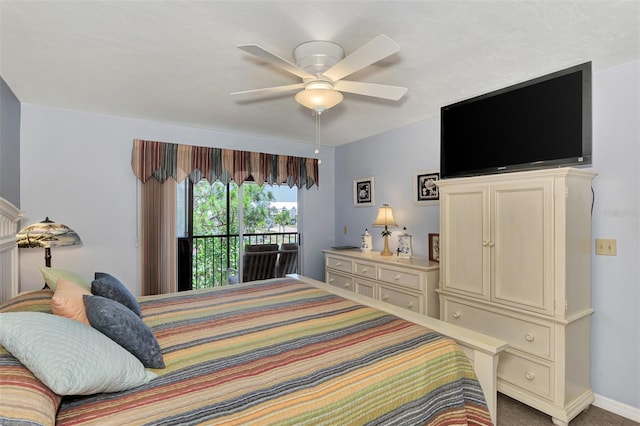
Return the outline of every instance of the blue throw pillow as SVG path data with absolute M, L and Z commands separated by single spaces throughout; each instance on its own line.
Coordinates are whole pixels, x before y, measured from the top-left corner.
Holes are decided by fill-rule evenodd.
M 104 297 L 84 295 L 83 299 L 87 317 L 91 326 L 101 332 L 127 350 L 141 361 L 146 368 L 164 368 L 165 366 L 160 346 L 150 328 L 132 311 L 118 302 Z
M 94 281 L 91 284 L 91 293 L 95 295 L 105 297 L 119 302 L 133 311 L 141 318 L 141 309 L 135 297 L 122 282 L 108 273 L 96 272 Z

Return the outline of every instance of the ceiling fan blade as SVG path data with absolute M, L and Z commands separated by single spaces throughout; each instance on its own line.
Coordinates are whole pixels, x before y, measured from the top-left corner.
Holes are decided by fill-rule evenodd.
M 305 88 L 305 83 L 298 83 L 295 84 L 266 88 L 251 90 L 236 92 L 231 93 L 231 95 L 237 95 L 242 96 L 246 98 L 256 98 L 268 95 L 280 93 L 288 92 Z
M 322 74 L 335 82 L 390 55 L 399 51 L 400 46 L 383 33 L 368 42 L 347 56 Z
M 314 78 L 316 77 L 296 65 L 256 44 L 239 45 L 238 48 L 252 54 L 285 70 L 286 71 L 304 79 L 309 78 Z
M 371 83 L 358 82 L 354 81 L 341 80 L 334 83 L 334 89 L 343 92 L 388 99 L 397 101 L 406 93 L 408 89 L 404 87 L 384 85 Z

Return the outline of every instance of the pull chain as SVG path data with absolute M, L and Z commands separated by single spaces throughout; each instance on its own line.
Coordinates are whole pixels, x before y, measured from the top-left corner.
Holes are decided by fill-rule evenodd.
M 316 111 L 316 117 L 315 115 L 316 121 L 316 133 L 315 137 L 316 141 L 316 147 L 314 151 L 315 155 L 319 154 L 320 150 L 320 119 L 321 111 Z M 322 160 L 318 160 L 318 164 L 320 164 Z

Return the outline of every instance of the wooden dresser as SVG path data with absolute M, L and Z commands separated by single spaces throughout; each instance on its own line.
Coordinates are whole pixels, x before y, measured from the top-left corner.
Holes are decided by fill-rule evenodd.
M 590 317 L 593 312 L 590 299 L 591 223 L 592 190 L 590 184 L 596 173 L 583 169 L 559 168 L 553 169 L 444 180 L 440 181 L 440 241 L 441 271 L 440 296 L 442 320 L 507 341 L 510 345 L 500 356 L 498 367 L 498 390 L 552 416 L 554 424 L 564 425 L 593 402 L 594 396 L 590 388 Z
M 339 287 L 404 309 L 435 318 L 439 318 L 439 303 L 436 291 L 439 280 L 439 262 L 432 262 L 427 259 L 415 257 L 407 258 L 395 256 L 382 256 L 377 252 L 362 252 L 358 249 L 348 250 L 341 250 L 325 249 L 325 283 Z

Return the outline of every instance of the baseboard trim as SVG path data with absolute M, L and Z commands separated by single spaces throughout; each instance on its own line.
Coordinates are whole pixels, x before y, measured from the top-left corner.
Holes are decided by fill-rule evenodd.
M 621 416 L 640 423 L 640 408 L 633 407 L 629 405 L 621 403 L 617 401 L 595 394 L 595 399 L 593 405 L 597 407 Z

